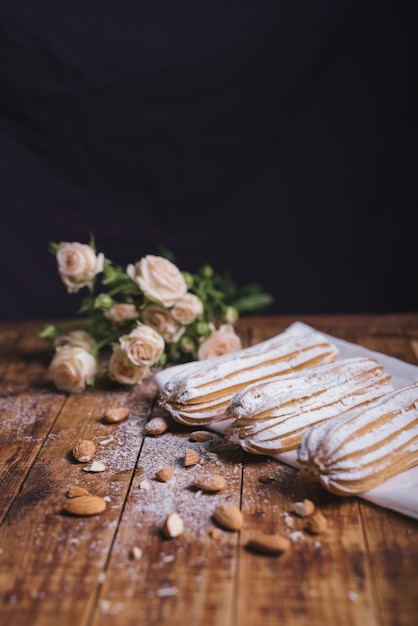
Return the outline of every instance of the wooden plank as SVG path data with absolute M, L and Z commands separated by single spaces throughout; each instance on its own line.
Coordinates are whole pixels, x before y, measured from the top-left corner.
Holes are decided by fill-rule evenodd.
M 237 623 L 292 626 L 296 623 L 306 623 L 312 626 L 365 624 L 372 626 L 379 623 L 376 619 L 373 596 L 373 583 L 368 565 L 367 553 L 356 499 L 342 499 L 325 492 L 320 486 L 302 481 L 297 476 L 297 471 L 279 462 L 261 458 L 257 460 L 246 460 L 244 472 L 243 507 L 246 523 L 242 537 L 243 549 L 240 558 Z M 290 550 L 279 556 L 267 556 L 253 553 L 245 549 L 246 540 L 256 530 L 269 533 L 277 532 L 293 538 Z M 327 532 L 314 536 L 304 530 L 305 521 L 292 513 L 292 503 L 306 499 L 312 500 L 328 521 Z M 263 484 L 258 479 L 265 473 L 274 480 Z
M 66 399 L 65 395 L 58 393 L 49 386 L 46 370 L 47 357 L 44 342 L 38 339 L 32 329 L 27 332 L 21 332 L 21 326 L 20 330 L 12 331 L 8 329 L 0 334 L 0 523 L 20 489 L 54 422 Z
M 362 502 L 361 507 L 361 513 L 365 530 L 368 552 L 372 570 L 382 626 L 403 625 L 413 626 L 418 623 L 418 602 L 417 579 L 418 547 L 418 521 L 409 518 L 391 511 L 387 511 L 383 514 L 380 508 L 370 503 Z
M 190 429 L 173 425 L 172 429 L 157 438 L 147 438 L 144 442 L 134 480 L 127 501 L 93 619 L 93 626 L 114 626 L 115 614 L 127 626 L 143 623 L 149 626 L 166 624 L 172 626 L 191 624 L 209 626 L 233 624 L 234 583 L 238 534 L 223 530 L 217 530 L 212 518 L 213 511 L 218 503 L 228 501 L 239 505 L 242 472 L 241 468 L 242 452 L 240 448 L 226 444 L 223 438 L 215 434 L 209 442 L 199 443 L 189 441 Z M 218 493 L 201 493 L 194 488 L 194 480 L 203 472 L 221 472 L 227 481 L 227 489 Z M 177 512 L 184 521 L 184 533 L 177 538 L 165 539 L 161 531 L 165 518 L 172 512 Z M 173 478 L 167 483 L 161 483 L 154 477 L 158 468 L 173 464 L 175 468 Z M 202 459 L 198 464 L 188 468 L 184 468 L 184 453 L 187 448 L 195 449 Z M 140 560 L 129 559 L 133 545 L 143 551 Z M 148 481 L 149 489 L 140 488 L 144 481 Z

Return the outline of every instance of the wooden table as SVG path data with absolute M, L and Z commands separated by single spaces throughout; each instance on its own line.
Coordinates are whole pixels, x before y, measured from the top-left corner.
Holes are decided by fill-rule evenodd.
M 144 426 L 151 416 L 161 415 L 154 405 L 157 389 L 153 378 L 133 389 L 99 386 L 73 397 L 54 389 L 47 379 L 48 345 L 35 336 L 40 322 L 0 323 L 0 522 L 0 622 L 2 626 L 131 626 L 140 624 L 166 626 L 265 626 L 276 625 L 343 626 L 416 626 L 418 622 L 418 521 L 353 497 L 343 499 L 297 477 L 296 470 L 270 458 L 247 455 L 215 433 L 209 443 L 190 442 L 190 429 L 171 423 L 168 431 L 158 437 L 144 434 Z M 327 333 L 397 357 L 411 363 L 418 364 L 418 314 L 376 316 L 368 315 L 312 316 L 297 318 Z M 92 517 L 75 517 L 62 512 L 69 488 L 74 483 L 107 500 L 106 512 Z M 197 449 L 205 468 L 223 474 L 227 480 L 226 492 L 209 495 L 193 489 L 193 478 L 203 465 L 184 468 L 185 448 Z M 253 529 L 293 535 L 291 549 L 279 556 L 264 556 L 245 549 L 245 539 Z M 254 317 L 240 319 L 239 328 L 246 343 L 258 342 L 284 330 L 296 317 Z M 313 537 L 302 530 L 303 521 L 291 513 L 292 502 L 310 498 L 329 521 L 327 532 Z M 98 442 L 98 457 L 106 466 L 104 473 L 88 473 L 72 458 L 71 449 L 80 437 Z M 217 503 L 227 500 L 241 507 L 245 524 L 241 533 L 217 529 L 211 515 Z M 185 522 L 184 534 L 168 540 L 160 532 L 166 514 L 176 510 Z M 101 420 L 106 407 L 120 405 L 130 408 L 130 419 L 118 425 L 107 425 Z M 155 472 L 165 465 L 175 465 L 174 479 L 165 484 L 155 480 Z

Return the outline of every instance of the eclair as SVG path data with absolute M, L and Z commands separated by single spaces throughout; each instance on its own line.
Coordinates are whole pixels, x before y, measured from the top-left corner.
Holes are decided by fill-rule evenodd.
M 302 477 L 318 480 L 329 491 L 341 495 L 356 495 L 372 489 L 389 478 L 418 464 L 418 381 L 413 384 L 391 391 L 365 406 L 361 406 L 343 413 L 338 417 L 315 426 L 303 436 L 297 451 L 297 460 L 303 467 L 300 473 Z
M 227 417 L 234 420 L 227 429 L 226 436 L 229 441 L 240 445 L 246 451 L 257 454 L 276 455 L 297 448 L 303 436 L 313 425 L 336 416 L 353 407 L 366 404 L 392 390 L 391 377 L 376 359 L 360 356 L 319 365 L 292 374 L 272 379 L 247 387 L 233 395 L 226 413 Z
M 270 339 L 235 352 L 199 362 L 193 369 L 175 375 L 167 381 L 161 391 L 158 402 L 159 406 L 171 414 L 175 420 L 188 425 L 207 424 L 225 419 L 225 412 L 234 393 L 248 385 L 274 377 L 281 376 L 323 363 L 336 361 L 339 349 L 320 333 L 309 328 L 294 326 Z

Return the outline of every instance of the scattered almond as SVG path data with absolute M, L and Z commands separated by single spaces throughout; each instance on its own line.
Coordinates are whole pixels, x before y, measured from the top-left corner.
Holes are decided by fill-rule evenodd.
M 275 480 L 274 477 L 268 474 L 262 474 L 258 476 L 258 481 L 265 484 L 268 484 L 274 481 Z
M 211 527 L 208 533 L 211 538 L 215 540 L 217 540 L 220 538 L 221 534 L 221 532 L 219 528 L 215 527 Z
M 293 503 L 292 512 L 299 516 L 303 518 L 309 516 L 313 514 L 315 510 L 315 506 L 313 502 L 307 498 L 302 501 L 296 502 Z
M 184 524 L 182 518 L 175 511 L 174 513 L 169 514 L 165 520 L 162 531 L 167 538 L 174 538 L 180 536 L 184 531 Z
M 175 466 L 171 465 L 162 468 L 156 472 L 156 478 L 162 482 L 167 482 L 172 478 L 174 471 L 174 467 Z
M 96 451 L 96 446 L 94 442 L 90 440 L 82 439 L 75 445 L 72 451 L 73 457 L 78 461 L 83 463 L 91 461 Z
M 250 549 L 261 553 L 273 555 L 279 554 L 289 549 L 291 545 L 291 540 L 283 535 L 262 533 L 256 533 L 249 538 L 245 546 Z
M 227 486 L 227 482 L 225 478 L 220 474 L 208 473 L 209 474 L 204 474 L 196 478 L 195 483 L 195 487 L 200 490 L 208 492 L 219 491 L 223 489 Z
M 96 473 L 105 471 L 106 467 L 105 467 L 104 463 L 103 463 L 99 461 L 93 461 L 93 462 L 90 466 L 86 467 L 83 468 L 84 471 L 89 472 Z
M 168 427 L 168 422 L 164 418 L 160 417 L 155 417 L 148 421 L 144 427 L 146 432 L 151 435 L 158 435 L 162 434 L 167 431 Z
M 214 520 L 221 526 L 225 529 L 230 530 L 240 530 L 243 525 L 243 517 L 242 513 L 239 508 L 234 505 L 230 503 L 224 503 L 215 508 L 213 516 Z
M 66 503 L 63 508 L 67 512 L 79 516 L 87 516 L 99 514 L 105 511 L 106 507 L 106 501 L 102 498 L 98 496 L 88 495 L 82 495 L 73 498 Z
M 320 511 L 316 511 L 308 518 L 304 529 L 313 534 L 319 534 L 323 532 L 327 529 L 327 520 L 324 515 Z
M 193 431 L 190 436 L 190 440 L 192 441 L 199 442 L 203 442 L 208 441 L 212 439 L 212 435 L 213 434 L 208 431 L 203 430 L 199 430 L 197 431 Z
M 90 495 L 90 493 L 84 488 L 77 485 L 71 485 L 68 490 L 67 494 L 69 498 L 77 497 L 85 495 Z
M 106 423 L 118 423 L 124 421 L 129 415 L 129 409 L 125 407 L 114 407 L 106 410 L 104 414 L 103 419 Z
M 194 465 L 199 462 L 200 458 L 199 454 L 193 450 L 191 449 L 186 449 L 185 451 L 184 462 L 184 466 L 187 467 Z

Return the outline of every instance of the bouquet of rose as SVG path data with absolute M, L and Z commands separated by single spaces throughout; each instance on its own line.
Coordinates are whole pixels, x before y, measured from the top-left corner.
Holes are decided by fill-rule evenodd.
M 239 289 L 229 277 L 216 275 L 210 265 L 205 265 L 195 274 L 180 271 L 166 250 L 160 255 L 147 255 L 124 269 L 97 252 L 93 236 L 88 244 L 63 242 L 51 244 L 50 250 L 55 255 L 59 274 L 68 292 L 75 293 L 86 287 L 89 295 L 83 299 L 79 310 L 80 318 L 59 324 L 45 323 L 38 336 L 51 341 L 53 354 L 49 369 L 51 379 L 57 388 L 72 393 L 78 393 L 94 383 L 99 370 L 99 355 L 107 353 L 106 375 L 115 382 L 126 385 L 140 384 L 151 372 L 150 368 L 193 360 L 201 360 L 241 349 L 241 341 L 234 327 L 240 315 L 257 311 L 271 303 L 272 297 L 253 284 Z

